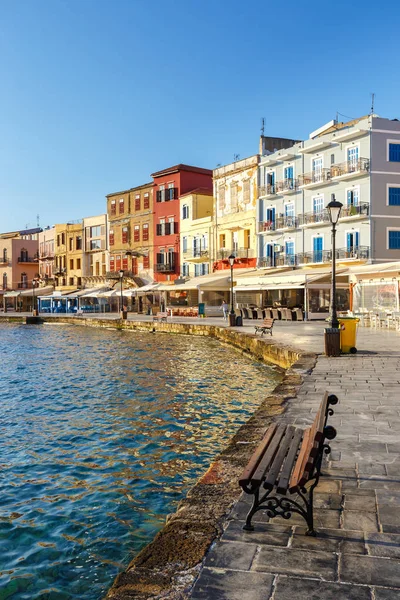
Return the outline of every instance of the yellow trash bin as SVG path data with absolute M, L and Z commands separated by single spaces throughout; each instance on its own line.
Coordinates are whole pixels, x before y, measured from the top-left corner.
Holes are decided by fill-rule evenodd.
M 356 340 L 357 326 L 359 319 L 354 317 L 342 317 L 338 319 L 340 325 L 340 341 L 341 351 L 344 353 L 351 353 L 353 354 L 357 352 L 356 344 Z

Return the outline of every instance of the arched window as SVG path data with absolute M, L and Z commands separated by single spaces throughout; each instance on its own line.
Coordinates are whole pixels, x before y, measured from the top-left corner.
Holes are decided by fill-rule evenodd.
M 28 251 L 25 249 L 21 249 L 20 260 L 22 262 L 27 262 L 28 260 Z
M 3 276 L 3 290 L 7 290 L 7 273 L 4 273 Z
M 7 263 L 8 262 L 7 255 L 7 250 L 5 247 L 3 250 L 3 263 Z

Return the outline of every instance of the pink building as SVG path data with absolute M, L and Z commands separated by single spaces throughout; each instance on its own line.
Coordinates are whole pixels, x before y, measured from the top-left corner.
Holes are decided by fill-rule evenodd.
M 3 293 L 7 291 L 32 288 L 34 278 L 39 277 L 38 252 L 38 235 L 41 229 L 38 229 L 0 234 L 0 287 Z

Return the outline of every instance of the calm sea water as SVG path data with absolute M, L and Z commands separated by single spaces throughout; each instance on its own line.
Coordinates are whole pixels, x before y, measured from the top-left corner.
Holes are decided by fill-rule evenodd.
M 158 334 L 123 332 L 56 325 L 20 326 L 2 324 L 0 331 L 0 599 L 61 599 L 97 600 L 103 597 L 115 577 L 162 526 L 166 515 L 174 511 L 177 504 L 233 434 L 281 377 L 275 369 L 250 360 L 210 339 Z

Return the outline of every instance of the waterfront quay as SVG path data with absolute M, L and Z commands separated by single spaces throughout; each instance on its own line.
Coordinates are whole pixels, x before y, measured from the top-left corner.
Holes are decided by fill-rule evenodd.
M 266 514 L 258 513 L 254 519 L 255 532 L 247 532 L 242 529 L 250 500 L 242 495 L 235 480 L 226 490 L 228 496 L 236 485 L 236 498 L 227 513 L 217 512 L 213 524 L 208 514 L 206 522 L 218 535 L 200 559 L 196 551 L 173 570 L 164 567 L 164 578 L 157 569 L 153 559 L 165 559 L 159 545 L 165 537 L 161 535 L 143 556 L 140 566 L 134 559 L 128 570 L 120 576 L 108 594 L 108 598 L 159 598 L 205 600 L 284 600 L 295 598 L 299 600 L 400 600 L 400 410 L 399 406 L 400 362 L 400 333 L 390 330 L 359 328 L 356 354 L 332 358 L 323 356 L 323 323 L 296 323 L 276 322 L 272 338 L 263 338 L 262 344 L 280 346 L 308 356 L 309 363 L 296 371 L 299 378 L 281 409 L 270 419 L 303 427 L 310 426 L 326 389 L 340 398 L 329 423 L 337 429 L 337 437 L 331 443 L 332 450 L 315 494 L 316 537 L 306 537 L 304 523 L 294 515 L 288 522 L 278 518 L 269 523 Z M 228 328 L 222 319 L 195 319 L 173 318 L 173 323 L 224 328 L 253 339 L 254 324 L 246 322 L 244 327 Z M 178 528 L 178 537 L 183 531 L 194 540 L 193 531 L 183 528 L 185 510 L 196 523 L 198 535 L 205 516 L 182 506 L 180 519 L 171 522 Z M 178 542 L 176 555 L 168 549 L 170 565 L 180 560 Z M 166 325 L 154 324 L 155 334 L 169 331 Z M 151 317 L 135 317 L 127 319 L 150 324 Z M 224 502 L 225 489 L 221 484 L 218 501 Z M 240 433 L 234 440 L 238 449 L 241 441 Z M 195 505 L 193 494 L 188 501 Z M 145 578 L 154 573 L 153 581 Z M 145 562 L 152 567 L 146 571 Z

